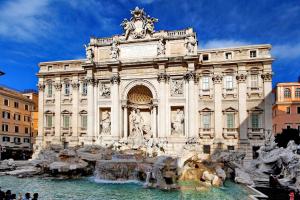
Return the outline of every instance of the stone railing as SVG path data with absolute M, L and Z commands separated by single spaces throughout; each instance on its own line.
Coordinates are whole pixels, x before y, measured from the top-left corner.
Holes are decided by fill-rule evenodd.
M 44 135 L 47 136 L 47 135 L 54 136 L 55 134 L 55 128 L 53 127 L 45 127 L 44 130 Z
M 249 139 L 259 139 L 257 138 L 262 139 L 264 138 L 264 128 L 248 128 L 248 135 Z
M 186 36 L 186 30 L 177 30 L 175 31 L 168 31 L 167 33 L 168 37 L 179 37 Z
M 226 139 L 234 138 L 235 140 L 238 136 L 238 128 L 223 128 L 223 137 Z
M 213 93 L 213 89 L 211 88 L 207 89 L 201 89 L 199 90 L 199 94 L 200 98 L 204 96 L 209 96 L 211 98 Z
M 101 46 L 108 45 L 112 44 L 113 40 L 113 38 L 91 38 L 90 43 L 90 45 L 97 45 Z
M 212 139 L 214 136 L 214 129 L 212 128 L 199 128 L 199 137 L 202 138 L 207 138 Z

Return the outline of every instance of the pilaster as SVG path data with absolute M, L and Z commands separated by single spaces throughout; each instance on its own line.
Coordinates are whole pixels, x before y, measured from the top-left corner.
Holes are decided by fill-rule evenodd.
M 223 77 L 221 73 L 218 68 L 221 66 L 214 66 L 215 70 L 215 72 L 212 78 L 212 79 L 214 86 L 214 106 L 215 114 L 214 112 L 215 130 L 215 134 L 214 143 L 217 144 L 222 143 L 223 138 L 222 133 L 223 135 L 223 123 L 222 118 L 223 120 L 222 109 L 222 97 L 223 99 L 222 92 L 222 83 Z
M 95 81 L 94 79 L 92 70 L 88 70 L 87 75 L 87 92 L 88 112 L 87 132 L 87 144 L 93 144 L 94 139 L 95 135 L 94 130 L 95 123 L 95 119 L 94 100 L 94 87 Z
M 55 88 L 55 123 L 55 138 L 53 139 L 53 143 L 58 144 L 62 144 L 60 143 L 61 141 L 61 92 L 62 88 L 61 79 L 60 77 L 56 77 L 55 80 L 54 88 Z
M 263 63 L 264 69 L 264 71 L 261 77 L 263 79 L 264 95 L 264 120 L 265 130 L 265 134 L 272 130 L 272 69 L 271 62 L 265 62 Z
M 78 105 L 79 95 L 79 87 L 80 85 L 78 81 L 78 76 L 73 76 L 72 82 L 71 87 L 72 85 L 72 114 L 73 112 L 72 119 L 72 137 L 71 141 L 73 146 L 78 145 L 78 127 L 79 129 L 78 122 L 78 117 L 79 109 L 78 111 L 79 103 Z
M 118 71 L 118 66 L 113 66 L 112 69 L 112 75 L 110 80 L 111 82 L 112 91 L 111 92 L 112 103 L 111 110 L 112 121 L 111 128 L 111 133 L 112 137 L 116 139 L 120 138 L 121 134 L 120 127 L 120 106 L 119 91 L 119 87 L 120 79 Z

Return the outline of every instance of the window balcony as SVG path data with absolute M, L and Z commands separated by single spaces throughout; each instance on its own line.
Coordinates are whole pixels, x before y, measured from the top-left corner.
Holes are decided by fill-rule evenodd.
M 238 138 L 238 128 L 223 128 L 223 137 L 226 139 L 234 139 Z
M 61 135 L 62 135 L 65 136 L 63 135 L 71 136 L 72 134 L 72 127 L 62 127 L 61 130 Z
M 237 88 L 223 88 L 223 93 L 222 93 L 224 98 L 228 97 L 226 96 L 231 96 L 235 98 L 237 97 Z
M 264 137 L 264 129 L 262 128 L 248 128 L 248 135 L 249 139 L 264 139 L 265 135 Z
M 49 135 L 50 136 L 54 136 L 55 134 L 55 128 L 53 127 L 45 127 L 44 130 L 44 134 L 45 136 Z
M 78 128 L 79 137 L 80 136 L 82 136 L 87 134 L 87 128 L 85 127 L 82 127 Z
M 207 89 L 200 89 L 199 94 L 200 98 L 204 98 L 202 97 L 207 96 L 211 98 L 212 98 L 212 95 L 213 93 L 211 88 Z
M 248 87 L 247 90 L 247 94 L 249 98 L 252 96 L 262 97 L 263 93 L 263 91 L 262 87 Z
M 204 138 L 212 139 L 214 136 L 214 129 L 212 128 L 199 128 L 199 137 L 203 139 Z

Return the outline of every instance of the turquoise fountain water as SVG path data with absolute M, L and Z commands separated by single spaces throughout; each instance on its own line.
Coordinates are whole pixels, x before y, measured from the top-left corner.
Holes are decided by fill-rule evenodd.
M 15 177 L 7 176 L 0 176 L 0 185 L 3 190 L 11 189 L 13 193 L 21 192 L 23 195 L 26 191 L 31 193 L 38 192 L 42 200 L 87 200 L 132 200 L 174 200 L 178 199 L 191 200 L 195 199 L 200 200 L 235 200 L 233 199 L 240 200 L 247 199 L 247 192 L 240 186 L 229 181 L 225 182 L 224 187 L 220 188 L 213 188 L 208 191 L 203 192 L 199 192 L 191 190 L 179 191 L 164 191 L 153 189 L 146 189 L 142 187 L 142 184 L 131 183 L 121 184 L 117 184 L 98 182 L 98 183 L 92 178 L 86 178 L 74 180 L 40 179 L 42 178 L 29 178 L 19 179 Z

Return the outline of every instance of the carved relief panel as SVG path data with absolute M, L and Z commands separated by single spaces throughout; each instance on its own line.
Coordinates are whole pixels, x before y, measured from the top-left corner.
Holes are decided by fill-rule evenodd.
M 170 88 L 170 92 L 171 96 L 183 96 L 184 92 L 184 83 L 183 79 L 172 79 L 171 81 Z
M 110 98 L 111 94 L 111 92 L 110 83 L 108 82 L 99 82 L 99 94 L 101 98 Z

